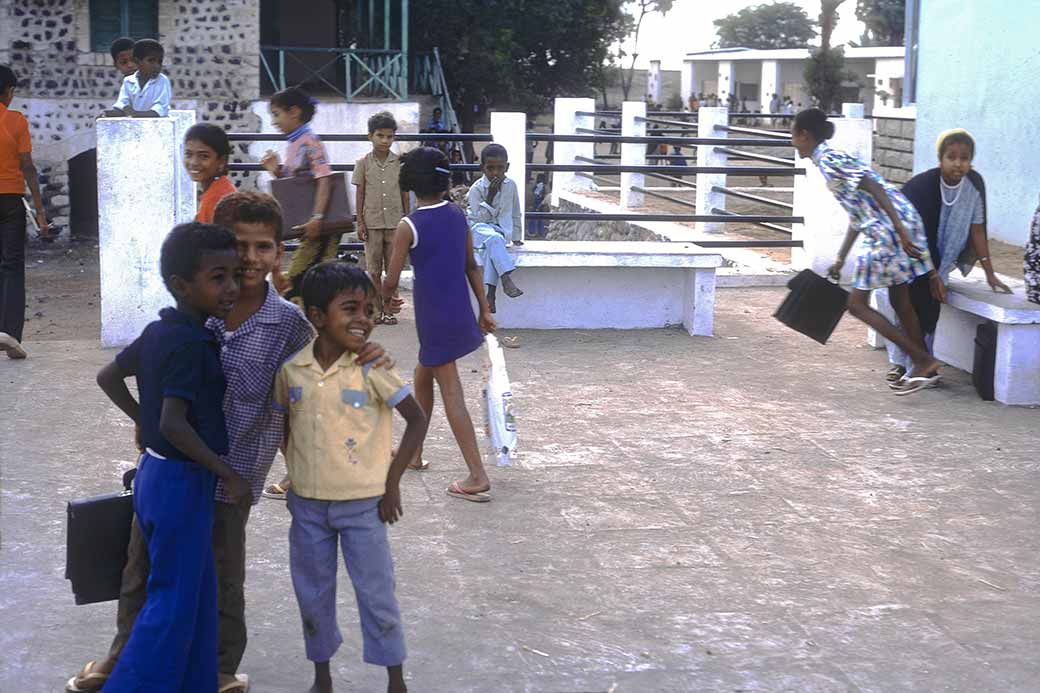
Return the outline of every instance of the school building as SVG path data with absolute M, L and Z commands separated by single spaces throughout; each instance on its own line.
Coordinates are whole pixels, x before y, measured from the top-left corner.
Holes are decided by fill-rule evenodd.
M 938 133 L 953 127 L 963 127 L 974 135 L 978 149 L 973 165 L 985 178 L 987 190 L 989 235 L 1020 246 L 1025 244 L 1040 191 L 1040 160 L 1035 153 L 1038 133 L 1036 108 L 1040 101 L 1040 56 L 1035 35 L 1040 23 L 1040 2 L 967 3 L 956 0 L 908 0 L 907 42 L 910 65 L 906 99 L 917 106 L 917 138 L 914 155 L 915 170 L 921 171 L 938 165 L 934 145 Z M 950 41 L 955 36 L 986 40 Z
M 725 101 L 733 93 L 742 101 L 746 101 L 750 111 L 767 110 L 774 92 L 782 99 L 789 97 L 796 106 L 808 107 L 811 101 L 804 79 L 804 70 L 810 55 L 810 49 L 786 49 L 764 50 L 741 48 L 729 48 L 688 53 L 683 65 L 682 84 L 683 98 L 687 99 L 692 94 L 715 94 Z M 846 68 L 850 76 L 843 84 L 842 102 L 863 103 L 867 114 L 890 116 L 912 116 L 912 110 L 902 106 L 905 48 L 901 47 L 845 47 Z
M 21 81 L 11 108 L 24 112 L 29 119 L 34 145 L 34 158 L 44 178 L 43 190 L 52 223 L 86 235 L 96 234 L 97 222 L 94 120 L 116 100 L 121 82 L 109 54 L 109 43 L 117 36 L 158 38 L 166 50 L 164 70 L 172 81 L 174 109 L 196 110 L 198 120 L 213 121 L 236 131 L 265 131 L 266 96 L 285 86 L 301 85 L 320 96 L 327 117 L 343 124 L 341 131 L 363 132 L 360 113 L 373 110 L 373 102 L 387 104 L 420 102 L 427 112 L 435 105 L 451 105 L 445 93 L 432 85 L 441 84 L 438 57 L 408 51 L 408 0 L 308 0 L 304 13 L 299 2 L 283 0 L 0 0 L 0 64 L 10 65 Z M 353 108 L 362 101 L 368 108 Z

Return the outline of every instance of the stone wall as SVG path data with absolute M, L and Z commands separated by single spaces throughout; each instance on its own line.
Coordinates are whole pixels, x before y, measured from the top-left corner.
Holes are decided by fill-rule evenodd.
M 548 224 L 546 240 L 553 241 L 665 241 L 670 240 L 644 228 L 625 222 L 555 221 Z M 560 208 L 554 211 L 579 213 L 595 211 L 561 198 Z
M 73 136 L 93 129 L 97 115 L 116 100 L 121 82 L 107 51 L 94 52 L 90 44 L 89 0 L 0 0 L 0 64 L 11 65 L 21 80 L 12 108 L 24 112 L 30 122 L 38 166 L 44 178 L 42 185 L 52 223 L 59 226 L 67 225 L 69 213 L 67 159 L 93 146 L 92 137 Z M 159 40 L 166 49 L 164 70 L 172 82 L 173 108 L 197 110 L 198 120 L 217 122 L 229 129 L 256 131 L 260 124 L 250 107 L 259 97 L 259 12 L 256 0 L 159 0 Z M 70 139 L 76 146 L 62 146 Z
M 915 120 L 887 118 L 875 118 L 875 125 L 873 155 L 873 166 L 887 181 L 900 185 L 913 177 L 915 129 L 916 124 Z

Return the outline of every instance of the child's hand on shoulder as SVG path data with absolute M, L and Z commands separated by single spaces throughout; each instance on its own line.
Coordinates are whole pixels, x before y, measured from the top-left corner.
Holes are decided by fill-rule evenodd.
M 378 505 L 378 509 L 380 518 L 384 523 L 390 524 L 394 523 L 403 516 L 403 511 L 400 494 L 399 484 L 391 479 L 387 479 L 386 490 Z
M 367 365 L 373 368 L 377 368 L 392 369 L 395 365 L 394 359 L 386 352 L 384 347 L 378 343 L 372 342 L 366 342 L 358 354 L 355 362 L 362 366 Z

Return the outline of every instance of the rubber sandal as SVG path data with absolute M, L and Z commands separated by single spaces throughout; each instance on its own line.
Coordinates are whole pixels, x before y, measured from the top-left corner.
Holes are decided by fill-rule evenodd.
M 473 493 L 468 492 L 462 489 L 458 481 L 453 481 L 446 491 L 447 495 L 457 498 L 476 503 L 485 503 L 490 502 L 491 497 L 486 491 Z
M 265 488 L 262 492 L 262 497 L 277 500 L 286 501 L 287 488 L 282 487 L 280 483 L 274 483 Z
M 410 463 L 406 466 L 409 470 L 418 471 L 428 471 L 430 464 L 428 460 L 423 460 L 417 465 Z
M 0 331 L 0 351 L 6 351 L 7 355 L 10 359 L 18 360 L 27 358 L 27 353 L 18 341 L 6 333 Z
M 506 336 L 501 339 L 501 345 L 505 348 L 510 348 L 515 349 L 521 347 L 521 341 L 519 337 L 513 336 Z
M 898 380 L 887 383 L 889 388 L 893 390 L 898 390 L 904 388 L 909 377 L 909 374 L 905 374 L 898 379 Z
M 100 691 L 111 675 L 92 671 L 97 661 L 93 660 L 85 665 L 79 674 L 69 679 L 64 690 L 68 693 L 82 693 L 87 692 Z
M 218 693 L 247 693 L 249 690 L 249 677 L 245 674 L 236 674 L 234 681 L 230 681 L 226 683 L 218 688 Z
M 382 318 L 384 324 L 389 326 L 398 325 L 398 320 L 395 315 L 389 314 L 384 314 Z
M 886 374 L 886 380 L 890 383 L 898 382 L 903 378 L 907 371 L 905 367 L 897 364 L 893 364 Z
M 905 396 L 922 390 L 936 387 L 942 378 L 939 374 L 930 376 L 908 377 L 901 388 L 894 390 L 895 396 Z

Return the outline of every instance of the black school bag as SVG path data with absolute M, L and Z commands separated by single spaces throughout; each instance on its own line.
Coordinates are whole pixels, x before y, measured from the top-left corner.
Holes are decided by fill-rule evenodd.
M 979 396 L 985 401 L 991 401 L 995 399 L 994 387 L 995 367 L 997 347 L 997 336 L 998 328 L 995 323 L 988 321 L 979 325 L 976 330 L 975 345 L 972 374 L 972 382 Z
M 845 312 L 849 293 L 840 286 L 806 268 L 788 282 L 790 292 L 774 314 L 775 318 L 789 327 L 808 336 L 821 344 L 825 345 Z

